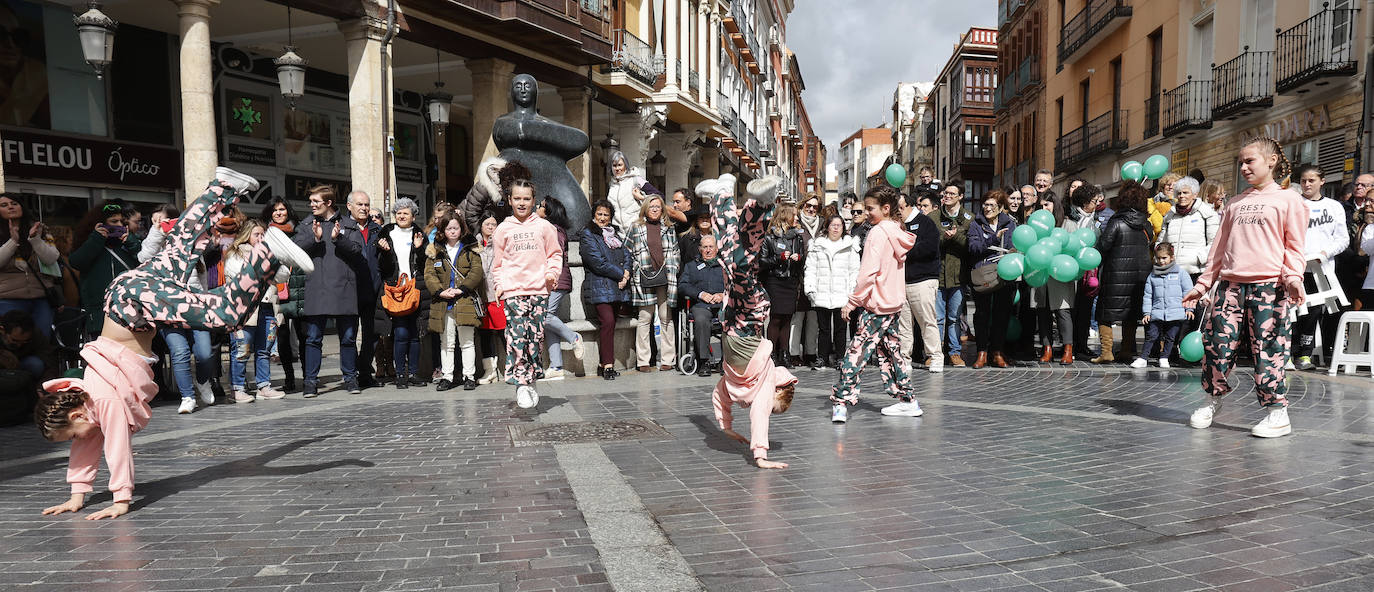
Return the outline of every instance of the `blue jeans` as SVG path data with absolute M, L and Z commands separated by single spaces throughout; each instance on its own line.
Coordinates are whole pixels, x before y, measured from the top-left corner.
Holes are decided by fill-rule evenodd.
M 398 317 L 392 316 L 393 357 L 397 381 L 408 375 L 419 375 L 420 349 L 419 334 L 417 324 L 418 312 L 407 316 Z
M 214 377 L 216 361 L 212 353 L 210 331 L 163 327 L 160 331 L 168 347 L 175 381 L 182 398 L 195 398 L 194 385 L 195 379 L 208 380 Z M 193 376 L 191 363 L 193 356 L 195 360 L 195 371 Z
M 550 368 L 563 368 L 563 362 L 560 342 L 574 343 L 579 335 L 570 329 L 558 316 L 557 312 L 560 302 L 568 296 L 569 291 L 550 291 L 544 326 L 545 332 L 545 341 L 547 346 L 549 363 Z
M 247 347 L 250 358 L 254 360 L 253 383 L 260 389 L 271 386 L 269 337 L 275 332 L 276 324 L 271 304 L 259 303 L 257 325 L 244 327 L 240 330 L 231 332 L 230 380 L 233 390 L 244 390 L 247 380 L 247 360 L 240 359 L 239 353 L 242 348 Z
M 357 379 L 357 369 L 356 365 L 358 353 L 356 345 L 356 336 L 358 324 L 358 317 L 353 315 L 333 316 L 316 315 L 303 317 L 306 328 L 304 371 L 304 382 L 307 387 L 312 387 L 318 384 L 318 376 L 321 368 L 323 336 L 326 324 L 330 318 L 334 319 L 338 335 L 340 350 L 340 369 L 345 380 Z
M 16 310 L 21 310 L 29 313 L 33 320 L 36 331 L 46 338 L 51 338 L 53 329 L 54 312 L 46 298 L 41 297 L 33 299 L 0 299 L 0 315 Z
M 950 288 L 939 288 L 936 303 L 936 314 L 940 333 L 947 336 L 947 351 L 950 356 L 960 355 L 962 351 L 960 340 L 961 330 L 961 323 L 960 319 L 964 297 L 962 286 Z

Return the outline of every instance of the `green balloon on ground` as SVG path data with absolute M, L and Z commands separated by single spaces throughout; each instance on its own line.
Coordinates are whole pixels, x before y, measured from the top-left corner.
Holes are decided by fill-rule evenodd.
M 1002 257 L 997 264 L 997 271 L 1000 278 L 1006 281 L 1013 281 L 1021 276 L 1025 269 L 1024 255 L 1018 253 L 1010 253 Z
M 1120 171 L 1122 180 L 1133 180 L 1138 181 L 1143 178 L 1143 166 L 1140 162 L 1132 160 L 1123 164 Z
M 1168 158 L 1160 153 L 1149 157 L 1145 162 L 1143 166 L 1143 171 L 1147 178 L 1152 179 L 1158 179 L 1168 172 L 1170 163 Z
M 1039 237 L 1034 229 L 1025 225 L 1020 225 L 1012 233 L 1013 244 L 1018 251 L 1025 252 L 1038 241 Z
M 1077 278 L 1079 271 L 1079 265 L 1073 256 L 1062 254 L 1057 254 L 1053 258 L 1050 268 L 1050 275 L 1056 280 L 1062 282 L 1070 282 Z
M 907 176 L 906 170 L 899 163 L 891 163 L 885 170 L 885 177 L 888 183 L 895 188 L 901 188 L 905 181 Z
M 1179 351 L 1180 357 L 1185 360 L 1191 362 L 1197 362 L 1202 360 L 1204 354 L 1203 337 L 1201 331 L 1193 331 L 1184 337 L 1180 342 Z
M 1056 252 L 1049 245 L 1043 241 L 1032 245 L 1026 253 L 1025 262 L 1030 269 L 1041 270 L 1048 268 Z
M 1083 242 L 1084 247 L 1094 247 L 1098 236 L 1091 228 L 1079 228 L 1073 232 L 1073 235 Z
M 1023 278 L 1027 285 L 1038 288 L 1045 285 L 1048 281 L 1050 277 L 1050 271 L 1047 269 L 1031 269 L 1026 272 Z
M 1019 319 L 1013 316 L 1009 318 L 1006 337 L 1008 341 L 1016 341 L 1021 337 L 1022 331 L 1022 327 Z
M 1050 212 L 1043 210 L 1037 210 L 1028 216 L 1026 224 L 1032 227 L 1040 238 L 1048 237 L 1055 226 L 1054 215 Z
M 1075 258 L 1081 270 L 1088 270 L 1095 269 L 1101 264 L 1102 258 L 1100 252 L 1093 247 L 1086 247 L 1079 251 Z

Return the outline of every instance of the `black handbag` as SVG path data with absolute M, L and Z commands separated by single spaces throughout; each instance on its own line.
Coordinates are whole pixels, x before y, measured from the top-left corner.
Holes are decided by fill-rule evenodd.
M 38 272 L 31 265 L 28 270 L 37 280 L 39 284 L 44 290 L 45 297 L 49 304 L 52 310 L 56 311 L 64 305 L 65 299 L 61 288 L 56 286 L 51 285 L 42 279 L 42 274 Z

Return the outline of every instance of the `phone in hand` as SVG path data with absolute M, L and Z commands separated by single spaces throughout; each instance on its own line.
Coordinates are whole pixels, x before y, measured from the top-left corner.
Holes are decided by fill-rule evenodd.
M 119 239 L 125 236 L 128 231 L 127 227 L 121 225 L 101 224 L 100 226 L 106 230 L 107 237 L 111 239 Z

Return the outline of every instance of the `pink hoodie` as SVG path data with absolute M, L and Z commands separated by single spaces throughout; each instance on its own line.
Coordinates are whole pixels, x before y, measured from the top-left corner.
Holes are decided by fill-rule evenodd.
M 494 253 L 492 269 L 489 278 L 493 292 L 501 298 L 531 295 L 546 295 L 549 291 L 546 285 L 546 276 L 558 277 L 562 270 L 563 253 L 553 224 L 532 213 L 523 223 L 513 216 L 507 217 L 493 233 L 492 242 Z
M 89 417 L 101 429 L 97 435 L 72 441 L 67 480 L 71 485 L 72 494 L 92 492 L 102 450 L 110 473 L 109 488 L 117 501 L 129 500 L 134 490 L 134 471 L 130 436 L 147 426 L 151 416 L 149 402 L 158 391 L 150 365 L 141 357 L 120 344 L 105 337 L 100 337 L 82 347 L 81 356 L 87 363 L 83 379 L 65 378 L 47 381 L 43 386 L 47 392 L 78 390 L 86 392 L 89 398 L 86 408 Z
M 732 429 L 732 404 L 749 408 L 750 430 L 750 445 L 755 459 L 766 459 L 769 445 L 768 434 L 768 422 L 773 410 L 774 395 L 778 387 L 795 383 L 799 380 L 786 369 L 774 365 L 771 356 L 773 348 L 771 341 L 763 339 L 742 374 L 728 364 L 722 364 L 723 374 L 713 392 L 713 404 L 716 417 L 722 429 Z M 752 404 L 759 400 L 759 405 Z
M 1241 283 L 1260 283 L 1277 282 L 1280 286 L 1293 282 L 1301 282 L 1306 265 L 1305 242 L 1310 210 L 1300 195 L 1273 182 L 1261 189 L 1249 188 L 1227 203 L 1221 225 L 1211 246 L 1207 266 L 1196 283 L 1206 291 L 1218 279 Z
M 903 230 L 900 225 L 888 218 L 870 229 L 865 242 L 855 288 L 848 300 L 849 304 L 857 308 L 864 308 L 876 314 L 893 314 L 899 312 L 905 299 L 905 267 L 907 251 L 915 244 L 916 236 Z

